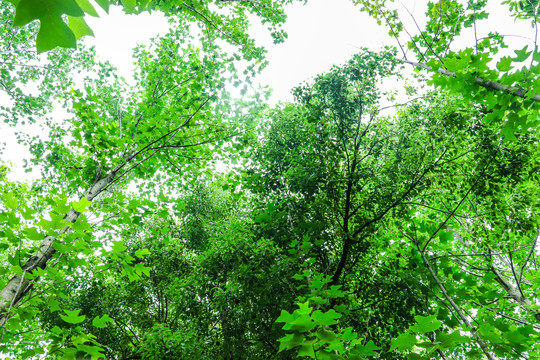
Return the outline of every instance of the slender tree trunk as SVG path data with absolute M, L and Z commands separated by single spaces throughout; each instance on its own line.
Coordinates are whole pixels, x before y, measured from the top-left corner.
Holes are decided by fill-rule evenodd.
M 25 277 L 26 274 L 31 274 L 33 270 L 39 268 L 44 269 L 49 261 L 53 257 L 55 250 L 53 246 L 57 238 L 54 236 L 46 236 L 41 243 L 40 248 L 22 267 L 22 274 L 15 274 L 4 287 L 0 292 L 0 326 L 3 326 L 7 320 L 10 310 L 28 293 L 36 279 L 31 280 Z M 105 189 L 114 179 L 120 167 L 117 167 L 105 177 L 95 181 L 89 190 L 82 196 L 91 201 Z M 73 223 L 82 215 L 71 208 L 64 218 L 67 223 Z M 67 233 L 71 228 L 67 226 L 60 230 L 59 234 Z

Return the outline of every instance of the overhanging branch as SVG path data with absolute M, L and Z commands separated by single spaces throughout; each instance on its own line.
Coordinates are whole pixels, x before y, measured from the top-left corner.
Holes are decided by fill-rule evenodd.
M 528 99 L 527 90 L 522 88 L 505 85 L 499 83 L 494 81 L 485 80 L 479 77 L 475 77 L 474 81 L 478 85 L 490 90 L 495 91 L 501 91 L 520 98 Z M 451 77 L 456 77 L 456 73 L 448 70 L 442 69 L 433 70 L 432 67 L 421 63 L 415 62 L 408 60 L 400 60 L 401 62 L 412 65 L 412 66 L 430 71 L 443 75 Z M 540 102 L 540 94 L 536 94 L 529 99 L 536 102 Z

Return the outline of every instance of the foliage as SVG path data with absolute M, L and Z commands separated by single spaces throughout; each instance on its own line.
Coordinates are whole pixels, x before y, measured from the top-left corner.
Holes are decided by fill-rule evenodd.
M 0 65 L 0 85 L 9 98 L 1 111 L 4 121 L 20 129 L 19 142 L 29 147 L 32 156 L 25 167 L 40 171 L 43 179 L 30 183 L 8 179 L 9 167 L 0 166 L 0 351 L 4 357 L 27 359 L 282 359 L 301 358 L 324 359 L 515 359 L 540 357 L 540 325 L 538 252 L 540 203 L 536 50 L 518 49 L 513 56 L 492 57 L 506 46 L 504 37 L 495 34 L 459 50 L 451 46 L 455 38 L 488 18 L 485 1 L 428 3 L 426 27 L 408 43 L 416 59 L 400 59 L 391 47 L 378 52 L 362 49 L 345 64 L 337 66 L 292 90 L 296 101 L 269 108 L 258 95 L 247 96 L 251 78 L 265 63 L 264 52 L 247 33 L 253 13 L 268 26 L 277 42 L 283 39 L 284 6 L 291 1 L 219 1 L 213 2 L 121 1 L 126 12 L 164 11 L 172 26 L 168 33 L 134 50 L 136 69 L 131 84 L 118 77 L 113 66 L 98 61 L 92 49 L 73 50 L 75 33 L 84 34 L 83 14 L 93 15 L 96 7 L 87 1 L 21 2 L 1 3 L 1 49 L 7 60 Z M 403 30 L 399 12 L 383 1 L 359 1 L 361 8 L 390 27 L 397 40 Z M 407 103 L 393 104 L 406 75 L 402 62 L 430 71 L 431 90 L 406 86 Z M 506 1 L 512 15 L 536 24 L 536 2 Z M 40 125 L 43 134 L 24 134 L 23 122 Z M 244 87 L 241 100 L 230 96 L 229 86 Z M 32 46 L 37 33 L 37 51 L 50 51 L 38 56 Z M 225 171 L 216 171 L 218 161 L 228 165 Z M 106 10 L 110 2 L 95 1 Z M 83 83 L 71 70 L 83 73 Z M 32 20 L 40 19 L 40 31 Z M 63 108 L 62 116 L 51 112 Z M 64 23 L 66 13 L 72 26 Z
M 284 21 L 285 16 L 281 7 L 284 3 L 288 3 L 292 0 L 278 1 L 272 1 L 264 0 L 259 2 L 257 7 L 252 6 L 251 1 L 241 0 L 234 3 L 219 1 L 209 4 L 197 1 L 179 1 L 169 0 L 165 1 L 149 0 L 46 0 L 42 1 L 34 0 L 3 0 L 10 2 L 17 7 L 12 25 L 21 27 L 39 19 L 40 25 L 36 38 L 36 47 L 38 53 L 49 51 L 57 47 L 70 48 L 76 48 L 78 40 L 85 36 L 94 36 L 93 32 L 84 19 L 86 15 L 99 17 L 95 4 L 108 13 L 110 6 L 121 5 L 127 14 L 138 14 L 144 11 L 162 11 L 166 14 L 188 18 L 188 22 L 201 22 L 206 23 L 206 31 L 213 36 L 223 37 L 231 43 L 245 45 L 239 49 L 246 54 L 246 49 L 255 48 L 253 42 L 246 33 L 248 23 L 247 14 L 257 14 L 263 23 L 268 24 L 275 42 L 283 41 L 284 33 L 278 26 Z M 230 8 L 235 16 L 231 17 L 223 14 L 220 10 Z M 68 23 L 64 22 L 67 15 Z M 263 50 L 259 48 L 257 52 Z
M 359 1 L 361 9 L 377 19 L 379 23 L 384 21 L 397 41 L 403 53 L 403 62 L 429 71 L 431 76 L 431 84 L 463 97 L 464 99 L 484 108 L 488 112 L 482 121 L 487 125 L 493 124 L 499 128 L 506 141 L 516 141 L 515 133 L 524 133 L 530 129 L 537 129 L 540 92 L 536 81 L 540 67 L 536 41 L 530 51 L 528 45 L 512 52 L 506 51 L 507 45 L 505 35 L 501 35 L 498 28 L 493 29 L 487 36 L 481 38 L 477 33 L 477 24 L 489 18 L 486 0 L 461 2 L 455 0 L 449 1 L 428 2 L 426 12 L 427 22 L 419 34 L 411 37 L 410 41 L 404 42 L 400 37 L 403 31 L 409 33 L 403 26 L 397 9 L 386 5 L 386 1 L 375 2 L 369 1 Z M 537 1 L 503 1 L 509 5 L 510 14 L 519 19 L 531 20 L 533 28 L 537 28 Z M 463 33 L 469 29 L 474 33 L 475 42 L 465 47 L 456 48 Z M 416 62 L 408 57 L 405 48 L 412 52 Z

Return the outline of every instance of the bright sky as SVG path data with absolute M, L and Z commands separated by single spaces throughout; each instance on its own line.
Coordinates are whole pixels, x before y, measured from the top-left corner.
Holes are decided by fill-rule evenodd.
M 252 36 L 267 48 L 269 65 L 260 76 L 259 82 L 274 88 L 272 102 L 291 100 L 290 91 L 293 87 L 310 78 L 329 69 L 332 65 L 346 62 L 361 47 L 368 47 L 374 50 L 382 48 L 383 44 L 390 45 L 392 41 L 367 14 L 362 13 L 348 0 L 310 0 L 306 5 L 298 4 L 292 5 L 287 8 L 288 19 L 285 28 L 289 36 L 285 44 L 273 45 L 266 31 L 258 27 L 254 27 Z M 147 43 L 154 35 L 167 32 L 167 22 L 161 14 L 157 13 L 127 16 L 117 7 L 112 8 L 109 15 L 104 14 L 99 18 L 90 18 L 88 22 L 94 31 L 96 37 L 87 39 L 88 43 L 94 44 L 100 57 L 108 60 L 119 68 L 121 75 L 128 79 L 132 70 L 131 59 L 131 49 L 138 43 Z
M 298 4 L 292 5 L 287 8 L 288 19 L 285 28 L 289 36 L 285 44 L 273 45 L 267 32 L 254 26 L 252 36 L 269 50 L 267 56 L 269 64 L 259 78 L 259 83 L 274 89 L 270 103 L 292 100 L 290 90 L 304 81 L 308 81 L 318 74 L 325 72 L 333 65 L 343 64 L 361 47 L 366 47 L 372 50 L 379 50 L 385 45 L 396 45 L 395 41 L 387 34 L 386 28 L 377 25 L 374 20 L 354 6 L 352 0 L 309 0 L 306 5 Z M 102 13 L 100 18 L 86 17 L 95 34 L 95 38 L 85 37 L 85 43 L 95 45 L 99 57 L 116 65 L 121 75 L 129 80 L 133 68 L 131 57 L 132 49 L 138 43 L 148 44 L 151 38 L 167 31 L 168 23 L 160 13 L 156 12 L 137 15 L 127 15 L 118 7 L 112 7 L 109 14 Z M 521 35 L 509 38 L 513 49 L 520 49 L 525 44 L 534 44 L 534 33 L 528 24 L 517 24 L 506 16 L 508 10 L 502 9 L 498 1 L 491 0 L 489 4 L 490 8 L 490 19 L 488 23 L 481 22 L 478 27 L 478 37 L 484 36 L 493 29 L 493 23 L 498 25 L 496 30 L 503 34 Z M 39 176 L 36 171 L 31 175 L 24 173 L 21 166 L 21 154 L 25 151 L 15 143 L 13 136 L 6 136 L 9 140 L 6 151 L 2 156 L 3 160 L 11 161 L 15 165 L 10 177 L 15 180 L 31 179 Z M 422 23 L 426 1 L 402 0 L 406 7 L 411 11 L 418 22 Z M 400 18 L 411 33 L 416 34 L 416 28 L 410 17 Z M 469 45 L 474 42 L 474 34 L 470 31 L 463 36 Z M 13 131 L 0 124 L 1 131 Z
M 286 12 L 288 16 L 285 28 L 289 36 L 285 44 L 273 45 L 265 29 L 254 27 L 252 36 L 267 48 L 269 65 L 259 77 L 259 82 L 274 89 L 271 102 L 292 100 L 290 90 L 302 82 L 328 70 L 333 65 L 338 65 L 345 62 L 363 46 L 373 50 L 379 50 L 385 45 L 396 45 L 394 39 L 389 36 L 385 27 L 377 25 L 375 21 L 356 7 L 351 0 L 309 0 L 306 5 L 296 4 L 288 6 Z M 125 15 L 119 7 L 113 7 L 108 15 L 104 13 L 100 18 L 88 18 L 89 23 L 95 33 L 95 37 L 86 39 L 87 43 L 94 44 L 100 57 L 111 61 L 125 78 L 129 79 L 132 68 L 131 61 L 131 49 L 138 43 L 148 43 L 151 38 L 160 33 L 166 33 L 168 24 L 160 13 L 133 15 Z M 479 38 L 494 30 L 493 24 L 498 24 L 496 30 L 503 34 L 526 36 L 529 38 L 512 37 L 511 42 L 528 43 L 532 45 L 534 35 L 530 28 L 524 30 L 524 23 L 517 24 L 507 16 L 507 8 L 492 0 L 489 4 L 490 20 L 479 23 L 477 30 Z M 425 1 L 403 0 L 396 6 L 406 7 L 421 25 L 424 21 Z M 412 18 L 404 11 L 401 19 L 408 30 L 414 35 L 418 32 Z M 472 30 L 464 32 L 463 38 L 469 45 L 474 42 Z M 511 48 L 522 48 L 517 46 Z

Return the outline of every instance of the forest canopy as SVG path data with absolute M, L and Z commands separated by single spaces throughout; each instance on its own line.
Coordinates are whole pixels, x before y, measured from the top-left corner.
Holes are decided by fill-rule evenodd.
M 0 158 L 0 358 L 5 359 L 465 359 L 540 359 L 540 226 L 540 55 L 537 44 L 539 1 L 504 0 L 507 20 L 526 23 L 530 44 L 516 47 L 512 35 L 501 33 L 486 0 L 426 2 L 423 18 L 416 18 L 405 5 L 383 0 L 354 2 L 356 8 L 376 20 L 395 40 L 379 50 L 360 48 L 354 56 L 292 89 L 293 101 L 270 106 L 265 90 L 255 90 L 252 82 L 267 63 L 266 53 L 249 31 L 255 21 L 263 24 L 277 45 L 287 39 L 284 25 L 290 0 L 181 1 L 171 0 L 1 0 L 0 5 L 0 119 L 17 132 L 17 142 L 31 153 L 22 166 L 42 174 L 38 180 L 12 179 L 10 166 Z M 126 13 L 161 12 L 167 17 L 170 31 L 133 50 L 135 69 L 129 81 L 119 76 L 115 66 L 99 58 L 83 37 L 94 35 L 85 18 L 119 5 Z M 480 34 L 479 23 L 490 32 Z

